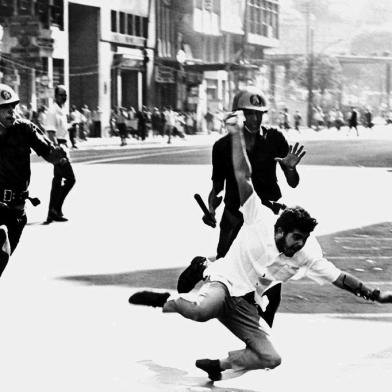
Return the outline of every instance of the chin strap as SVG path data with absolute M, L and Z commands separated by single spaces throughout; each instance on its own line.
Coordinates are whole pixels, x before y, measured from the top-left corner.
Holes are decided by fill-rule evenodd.
M 378 297 L 379 291 L 378 289 L 371 290 L 371 289 L 367 287 L 358 279 L 350 275 L 345 274 L 343 277 L 342 283 L 344 288 L 357 296 L 364 298 L 365 300 L 369 300 L 373 301 Z

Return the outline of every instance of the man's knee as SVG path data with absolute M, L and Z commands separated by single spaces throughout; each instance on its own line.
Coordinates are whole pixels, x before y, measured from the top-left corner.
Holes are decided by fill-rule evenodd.
M 280 356 L 277 354 L 270 354 L 266 355 L 265 353 L 257 353 L 258 360 L 257 367 L 261 369 L 273 369 L 277 367 L 281 364 L 282 360 Z
M 211 310 L 198 306 L 197 305 L 194 309 L 190 318 L 194 321 L 201 322 L 205 322 L 209 320 L 214 318 L 215 316 Z

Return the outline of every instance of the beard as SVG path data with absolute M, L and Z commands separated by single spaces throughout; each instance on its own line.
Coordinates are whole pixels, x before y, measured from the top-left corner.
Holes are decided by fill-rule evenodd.
M 276 242 L 277 249 L 287 257 L 293 257 L 295 253 L 296 253 L 301 249 L 296 246 L 292 246 L 290 247 L 287 245 L 285 236 L 283 237 L 278 239 Z

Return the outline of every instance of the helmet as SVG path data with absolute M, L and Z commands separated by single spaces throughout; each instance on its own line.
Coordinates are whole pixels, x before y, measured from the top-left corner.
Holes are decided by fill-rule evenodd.
M 268 111 L 267 105 L 267 101 L 264 95 L 261 91 L 254 87 L 248 87 L 247 89 L 241 90 L 235 95 L 233 100 L 232 111 L 240 110 L 245 109 L 266 112 Z
M 16 104 L 20 101 L 18 96 L 12 88 L 5 84 L 0 84 L 0 106 L 11 104 L 13 103 Z

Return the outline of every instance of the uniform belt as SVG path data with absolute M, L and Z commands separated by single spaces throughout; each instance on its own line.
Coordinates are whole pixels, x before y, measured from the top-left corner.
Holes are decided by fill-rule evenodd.
M 27 190 L 25 191 L 17 191 L 9 189 L 4 188 L 0 188 L 0 201 L 3 202 L 8 203 L 22 201 L 26 200 L 29 196 L 29 192 Z

